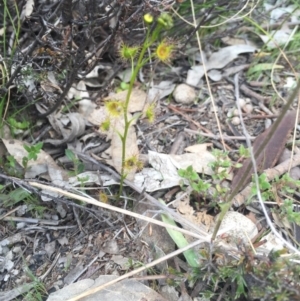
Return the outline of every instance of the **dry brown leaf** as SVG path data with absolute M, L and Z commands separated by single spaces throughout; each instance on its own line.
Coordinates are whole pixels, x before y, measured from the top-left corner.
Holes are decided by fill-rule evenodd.
M 120 117 L 111 121 L 111 129 L 108 135 L 108 139 L 111 139 L 111 147 L 105 152 L 110 155 L 111 159 L 106 162 L 111 165 L 121 174 L 122 166 L 122 143 L 120 135 L 124 135 L 124 119 Z M 138 157 L 139 153 L 137 143 L 137 139 L 135 129 L 132 123 L 128 130 L 126 142 L 126 153 L 125 160 L 134 157 Z M 137 169 L 137 167 L 132 165 L 132 169 L 126 171 L 128 180 L 133 180 Z M 128 114 L 128 121 L 132 118 L 131 114 Z
M 87 118 L 89 122 L 97 126 L 99 126 L 108 118 L 108 114 L 106 108 L 102 106 L 102 107 L 93 110 L 93 111 Z
M 207 230 L 211 227 L 214 222 L 214 218 L 206 213 L 206 211 L 200 212 L 195 212 L 195 211 L 190 205 L 190 197 L 191 196 L 187 195 L 183 198 L 177 197 L 177 199 L 173 204 L 179 214 L 180 213 L 186 219 L 191 222 L 195 225 L 199 226 L 200 225 L 205 225 Z M 181 194 L 183 193 L 178 193 L 177 196 Z
M 275 165 L 284 149 L 288 136 L 290 132 L 293 128 L 295 124 L 296 115 L 296 111 L 291 111 L 286 114 L 281 121 L 279 125 L 261 153 L 256 153 L 269 135 L 270 131 L 272 131 L 272 126 L 256 138 L 253 144 L 253 151 L 255 156 L 257 168 L 258 172 L 262 172 L 267 169 L 271 168 Z M 234 176 L 232 182 L 232 192 L 240 185 L 239 190 L 241 190 L 250 182 L 253 171 L 252 159 L 248 158 L 243 162 L 243 166 L 237 172 Z M 240 182 L 246 172 L 247 172 L 247 176 L 241 184 Z M 251 170 L 247 171 L 250 164 Z
M 128 109 L 130 113 L 143 111 L 146 102 L 147 96 L 147 95 L 144 91 L 137 89 L 133 89 L 131 93 Z M 120 101 L 125 102 L 127 95 L 128 91 L 126 90 L 121 92 L 117 93 L 110 94 L 109 96 L 104 99 L 104 101 Z

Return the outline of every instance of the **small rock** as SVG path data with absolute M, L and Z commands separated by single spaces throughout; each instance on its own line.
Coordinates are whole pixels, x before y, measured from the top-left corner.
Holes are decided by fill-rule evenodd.
M 244 112 L 248 114 L 252 113 L 253 109 L 253 105 L 251 104 L 246 104 L 246 105 L 242 107 L 244 108 L 242 108 Z
M 244 99 L 240 98 L 239 97 L 238 101 L 237 101 L 240 107 L 241 108 L 242 108 L 246 105 L 246 101 Z
M 240 118 L 236 116 L 232 118 L 231 123 L 234 125 L 238 125 L 242 122 L 240 122 Z
M 232 116 L 239 116 L 239 112 L 238 109 L 233 109 L 232 114 Z
M 192 104 L 195 100 L 197 96 L 196 93 L 195 89 L 185 84 L 179 84 L 175 89 L 173 93 L 173 96 L 175 100 L 177 103 L 188 104 Z
M 244 244 L 249 245 L 249 241 L 257 235 L 258 231 L 256 225 L 248 218 L 242 214 L 232 211 L 228 211 L 224 217 L 223 217 L 219 232 L 225 231 L 226 235 L 222 234 L 223 238 L 227 237 L 226 240 L 236 243 L 242 241 Z M 217 219 L 218 215 L 216 218 Z
M 16 254 L 21 253 L 22 249 L 20 246 L 16 246 L 12 249 L 13 253 L 15 253 Z
M 20 230 L 18 229 L 23 229 L 26 225 L 26 223 L 22 222 L 18 223 L 17 222 L 16 229 Z

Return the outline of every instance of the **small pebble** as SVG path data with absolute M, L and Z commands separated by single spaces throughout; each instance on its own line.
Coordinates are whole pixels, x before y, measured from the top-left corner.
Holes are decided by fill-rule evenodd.
M 195 89 L 185 84 L 179 84 L 175 89 L 173 93 L 173 96 L 176 102 L 178 103 L 187 104 L 193 104 L 197 97 Z
M 19 254 L 17 253 L 21 253 L 22 250 L 20 246 L 16 246 L 14 247 L 13 247 L 12 251 L 14 252 L 12 253 Z
M 242 108 L 244 112 L 248 114 L 252 113 L 253 109 L 253 105 L 251 104 L 247 104 Z
M 240 118 L 236 116 L 231 119 L 231 123 L 234 125 L 238 125 L 242 122 L 240 122 Z
M 233 116 L 239 116 L 239 113 L 238 109 L 234 109 L 232 113 Z
M 238 103 L 240 107 L 241 108 L 242 108 L 246 105 L 246 101 L 244 99 L 240 98 L 239 97 Z
M 17 223 L 16 229 L 19 229 L 17 230 L 22 229 L 26 226 L 26 223 L 24 222 L 21 222 Z

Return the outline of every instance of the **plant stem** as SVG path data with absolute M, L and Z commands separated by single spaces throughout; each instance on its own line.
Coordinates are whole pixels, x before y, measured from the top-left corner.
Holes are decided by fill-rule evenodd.
M 120 186 L 118 196 L 117 198 L 119 199 L 122 193 L 124 184 L 124 180 L 126 179 L 125 167 L 126 153 L 126 144 L 128 133 L 130 126 L 131 123 L 133 119 L 128 120 L 128 108 L 130 100 L 130 97 L 133 89 L 134 83 L 136 79 L 141 68 L 143 67 L 144 63 L 143 59 L 146 51 L 151 45 L 154 42 L 152 41 L 149 42 L 149 31 L 148 29 L 146 38 L 140 53 L 139 56 L 138 60 L 135 67 L 134 67 L 132 76 L 131 77 L 125 102 L 123 110 L 124 114 L 124 131 L 123 135 L 120 135 L 121 140 L 122 144 L 122 162 L 121 173 Z

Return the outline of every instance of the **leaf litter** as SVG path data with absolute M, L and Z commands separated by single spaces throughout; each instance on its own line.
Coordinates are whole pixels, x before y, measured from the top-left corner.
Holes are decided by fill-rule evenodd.
M 183 179 L 178 176 L 178 170 L 192 165 L 195 171 L 201 175 L 212 176 L 213 172 L 209 166 L 215 159 L 205 143 L 195 144 L 196 136 L 189 136 L 194 142 L 187 140 L 185 151 L 190 153 L 168 154 L 168 149 L 175 139 L 177 132 L 192 125 L 183 118 L 178 125 L 170 118 L 166 103 L 173 100 L 172 94 L 178 79 L 166 79 L 162 77 L 155 84 L 149 80 L 149 91 L 145 92 L 140 88 L 134 89 L 127 118 L 135 120 L 130 126 L 126 148 L 127 158 L 141 154 L 145 154 L 150 165 L 137 172 L 133 170 L 128 176 L 136 185 L 150 192 L 172 188 L 182 184 Z M 72 109 L 69 113 L 61 112 L 46 116 L 52 129 L 50 137 L 43 139 L 44 143 L 58 149 L 63 145 L 75 149 L 93 149 L 105 142 L 109 142 L 112 146 L 99 154 L 103 161 L 111 165 L 119 172 L 121 171 L 121 143 L 120 136 L 124 131 L 124 120 L 120 117 L 111 119 L 111 127 L 108 133 L 99 130 L 99 126 L 109 117 L 102 102 L 109 100 L 124 101 L 127 91 L 103 97 L 96 102 L 92 88 L 104 86 L 99 74 L 104 73 L 104 78 L 109 78 L 113 73 L 112 65 L 98 64 L 84 76 L 79 76 L 79 81 L 69 90 L 68 100 L 78 100 L 78 112 Z M 219 102 L 218 113 L 223 123 L 223 129 L 228 129 L 228 110 L 235 109 L 233 88 L 223 81 L 226 74 L 235 64 L 242 66 L 243 54 L 252 54 L 259 49 L 255 43 L 246 45 L 236 41 L 231 46 L 223 47 L 216 51 L 204 53 L 205 65 L 209 78 L 220 85 L 214 92 Z M 110 188 L 119 182 L 107 173 L 90 170 L 71 177 L 65 171 L 46 151 L 41 151 L 36 161 L 30 161 L 24 178 L 41 177 L 57 186 L 80 187 L 83 182 L 79 179 L 86 178 L 84 187 L 96 189 L 96 193 L 90 192 L 97 198 L 104 186 Z M 117 239 L 112 240 L 120 253 L 124 252 L 121 247 L 130 241 L 124 232 L 125 238 L 121 238 L 112 231 L 102 232 L 98 237 L 93 231 L 89 239 L 81 229 L 81 236 L 78 241 L 68 234 L 64 238 L 65 244 L 72 246 L 65 258 L 71 258 L 73 272 L 77 266 L 80 275 L 85 272 L 85 266 L 90 272 L 87 260 L 80 258 L 80 250 L 84 250 L 85 256 L 96 256 L 89 248 L 92 238 L 100 241 L 99 245 L 104 254 L 104 260 L 109 261 L 111 252 L 105 252 L 104 241 L 108 240 L 110 235 Z M 202 115 L 200 109 L 208 98 L 206 87 L 202 82 L 204 71 L 203 65 L 198 64 L 189 68 L 186 77 L 186 84 L 196 87 L 205 87 L 190 104 L 180 105 L 180 110 L 188 110 L 190 118 L 200 121 L 210 133 L 217 133 L 210 108 L 211 100 L 205 103 Z M 244 229 L 248 223 L 253 232 L 246 230 L 244 237 L 232 235 L 231 248 L 235 250 L 237 241 L 241 238 L 246 244 L 256 235 L 256 226 L 245 215 L 235 212 L 230 212 L 224 221 L 225 232 L 230 233 L 229 228 Z M 176 210 L 196 225 L 203 224 L 210 228 L 214 227 L 215 218 L 205 210 L 197 211 L 191 205 L 190 195 L 183 201 L 179 201 L 173 205 Z M 27 154 L 24 148 L 24 143 L 21 135 L 14 140 L 2 139 L 8 153 L 16 158 L 17 162 L 22 166 L 22 159 Z M 270 49 L 290 41 L 290 28 L 285 26 L 276 31 L 272 41 L 266 36 L 260 35 L 263 42 Z M 92 215 L 83 212 L 84 219 L 75 218 L 76 222 L 68 217 L 76 213 L 66 206 L 65 220 L 55 215 L 47 217 L 57 219 L 62 223 L 66 222 L 80 228 L 81 221 L 86 221 L 85 228 L 94 229 Z M 40 237 L 36 244 L 50 259 L 56 252 L 56 245 L 62 241 L 62 234 L 57 227 L 53 241 L 46 242 Z M 136 117 L 142 114 L 148 103 L 153 101 L 158 102 L 157 117 L 155 125 L 144 123 Z M 46 95 L 61 93 L 60 82 L 48 72 L 48 82 L 41 83 L 41 88 Z M 20 82 L 14 81 L 17 86 L 21 81 L 31 93 L 38 90 L 33 76 L 20 78 Z M 270 23 L 274 23 L 286 12 L 293 13 L 293 7 L 272 9 Z M 14 254 L 10 251 L 2 251 L 6 259 L 3 271 L 14 271 Z M 23 12 L 28 18 L 34 9 L 32 1 L 27 1 Z M 256 102 L 251 97 L 250 101 L 257 114 L 262 114 Z M 253 134 L 260 127 L 264 128 L 263 122 L 250 128 Z M 264 63 L 257 66 L 265 70 L 275 68 Z M 129 73 L 119 74 L 121 80 L 128 81 Z M 106 220 L 119 219 L 112 213 L 106 216 Z M 264 247 L 267 253 L 274 248 L 275 244 Z M 295 21 L 298 15 L 296 10 L 289 21 Z M 12 291 L 10 296 L 5 295 L 5 301 L 16 295 Z M 38 104 L 38 109 L 42 114 L 45 109 Z M 98 223 L 106 226 L 105 218 Z M 275 238 L 265 238 L 269 244 Z M 237 144 L 233 142 L 229 147 L 236 148 Z M 68 267 L 62 260 L 60 267 Z M 8 273 L 6 280 L 14 275 Z M 151 133 L 154 127 L 158 134 Z M 277 247 L 282 248 L 281 244 L 277 241 Z M 147 75 L 142 83 L 147 83 Z M 240 220 L 236 223 L 230 223 L 236 219 Z M 218 141 L 213 141 L 214 145 L 218 145 Z M 283 65 L 276 65 L 277 70 Z M 4 240 L 1 240 L 0 245 L 4 245 Z M 92 136 L 95 142 L 89 141 Z M 92 53 L 87 51 L 86 57 Z M 22 242 L 20 236 L 17 242 Z M 144 139 L 146 134 L 150 138 Z M 52 195 L 54 199 L 59 195 Z M 248 68 L 246 63 L 243 68 Z M 48 229 L 41 226 L 42 230 Z M 62 286 L 58 281 L 57 286 Z M 227 219 L 230 225 L 226 225 Z

